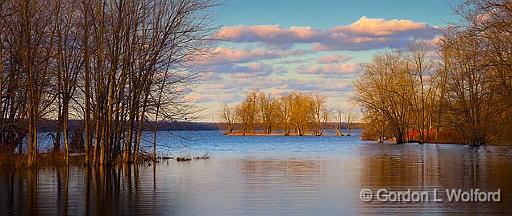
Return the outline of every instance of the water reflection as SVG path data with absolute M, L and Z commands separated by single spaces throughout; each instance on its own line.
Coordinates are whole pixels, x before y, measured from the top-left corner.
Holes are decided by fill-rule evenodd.
M 103 215 L 122 214 L 126 209 L 130 212 L 130 206 L 137 203 L 137 197 L 139 189 L 139 178 L 140 172 L 138 166 L 124 166 L 112 168 L 100 167 L 95 168 L 87 167 L 83 168 L 77 167 L 64 167 L 40 169 L 31 169 L 1 170 L 0 175 L 1 177 L 0 214 L 12 214 L 33 215 L 37 214 L 48 215 L 60 215 L 75 214 L 79 213 L 89 215 Z
M 236 215 L 243 214 L 266 215 L 329 215 L 368 213 L 409 212 L 435 213 L 458 212 L 475 213 L 512 212 L 511 157 L 497 148 L 474 149 L 464 146 L 434 145 L 386 145 L 368 144 L 352 149 L 349 153 L 336 156 L 291 158 L 261 157 L 250 158 L 238 157 L 221 157 L 205 161 L 179 162 L 172 161 L 160 163 L 154 166 L 82 167 L 66 167 L 39 169 L 0 170 L 0 215 L 12 214 L 35 215 L 116 215 L 139 214 L 174 215 Z M 360 201 L 359 192 L 362 188 L 398 190 L 426 190 L 452 188 L 477 188 L 494 191 L 500 187 L 503 202 L 499 203 L 365 203 Z
M 375 191 L 382 188 L 392 191 L 405 191 L 409 189 L 413 191 L 425 191 L 432 192 L 437 189 L 439 197 L 446 202 L 415 203 L 403 202 L 399 204 L 388 202 L 373 202 L 369 203 L 361 202 L 360 205 L 362 212 L 388 212 L 392 211 L 405 212 L 417 212 L 442 213 L 451 212 L 482 213 L 511 212 L 512 188 L 509 183 L 512 178 L 512 173 L 510 169 L 511 162 L 510 157 L 497 153 L 501 147 L 473 148 L 466 146 L 432 145 L 382 145 L 367 151 L 368 155 L 360 157 L 361 164 L 360 188 L 369 188 Z M 501 190 L 501 203 L 462 203 L 454 202 L 448 204 L 445 189 L 460 189 L 467 191 L 478 188 L 482 191 L 494 191 Z

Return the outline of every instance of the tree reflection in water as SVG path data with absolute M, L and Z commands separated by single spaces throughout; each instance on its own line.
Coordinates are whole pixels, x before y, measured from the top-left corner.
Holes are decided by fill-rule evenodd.
M 167 161 L 151 166 L 138 166 L 130 165 L 110 167 L 67 167 L 32 169 L 0 169 L 0 215 L 18 214 L 27 215 L 118 215 L 141 214 L 170 215 L 237 215 L 244 214 L 267 215 L 331 215 L 367 213 L 412 212 L 432 213 L 461 212 L 472 213 L 511 212 L 512 188 L 510 167 L 512 163 L 507 149 L 488 147 L 476 149 L 458 145 L 417 145 L 413 144 L 395 145 L 366 144 L 351 147 L 349 153 L 319 157 L 300 157 L 292 158 L 270 157 L 220 157 L 209 160 L 185 162 Z M 362 188 L 378 189 L 431 191 L 435 189 L 458 188 L 465 189 L 478 188 L 482 191 L 501 191 L 501 203 L 365 203 L 358 198 Z
M 403 202 L 398 204 L 391 202 L 360 202 L 360 209 L 364 212 L 388 212 L 393 209 L 398 212 L 428 212 L 432 213 L 451 212 L 465 213 L 482 212 L 506 212 L 511 210 L 507 204 L 512 197 L 512 187 L 508 182 L 512 177 L 512 173 L 509 172 L 511 163 L 507 156 L 496 154 L 499 149 L 494 147 L 478 148 L 473 148 L 465 146 L 448 146 L 454 148 L 445 148 L 440 145 L 406 145 L 402 146 L 396 145 L 381 145 L 360 158 L 361 164 L 360 182 L 361 188 L 370 188 L 375 194 L 379 188 L 391 191 L 427 191 L 432 195 L 434 190 L 438 190 L 437 196 L 446 202 L 433 202 L 425 203 Z M 478 188 L 482 191 L 495 191 L 501 189 L 501 203 L 480 203 L 476 202 L 468 203 L 461 202 L 447 203 L 445 189 L 460 189 L 467 191 Z
M 65 167 L 34 169 L 4 169 L 0 171 L 0 214 L 43 215 L 64 215 L 81 212 L 87 215 L 106 215 L 130 213 L 132 204 L 136 203 L 139 198 L 140 173 L 139 166 L 131 165 L 112 167 Z M 153 182 L 152 188 L 156 188 L 156 169 L 152 168 Z

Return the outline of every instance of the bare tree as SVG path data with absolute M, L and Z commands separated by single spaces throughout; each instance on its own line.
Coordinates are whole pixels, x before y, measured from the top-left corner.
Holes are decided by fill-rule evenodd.
M 242 103 L 238 105 L 235 112 L 236 112 L 237 119 L 239 119 L 242 129 L 242 134 L 245 135 L 248 133 L 250 134 L 254 134 L 258 116 L 257 101 L 258 97 L 258 93 L 254 91 L 252 91 L 247 94 L 245 99 Z
M 336 136 L 342 136 L 344 135 L 342 130 L 343 116 L 343 110 L 340 108 L 333 113 L 334 119 L 334 129 L 336 132 Z
M 451 115 L 447 116 L 454 125 L 458 128 L 464 142 L 474 145 L 481 145 L 486 143 L 486 135 L 491 123 L 490 118 L 493 113 L 491 109 L 493 104 L 489 104 L 492 100 L 486 80 L 486 71 L 478 66 L 480 56 L 479 45 L 478 41 L 467 38 L 457 38 L 457 48 L 451 51 L 451 63 L 448 75 L 448 92 L 446 96 L 450 104 L 448 108 Z
M 265 93 L 261 92 L 258 95 L 258 104 L 261 122 L 264 130 L 264 133 L 269 134 L 271 134 L 273 129 L 275 125 L 276 113 L 276 107 L 277 105 L 275 100 L 269 95 L 268 97 Z
M 25 0 L 19 1 L 1 0 L 0 65 L 0 130 L 2 143 L 8 139 L 20 144 L 25 133 L 20 128 L 28 128 L 28 166 L 34 166 L 37 152 L 37 127 L 39 119 L 46 116 L 58 119 L 64 140 L 65 159 L 69 162 L 69 118 L 83 118 L 85 134 L 85 164 L 109 164 L 115 161 L 135 162 L 139 160 L 142 132 L 148 119 L 175 121 L 190 119 L 194 112 L 186 95 L 199 75 L 194 69 L 194 59 L 209 52 L 214 30 L 208 9 L 216 5 L 211 0 L 157 0 L 143 1 L 67 0 Z M 60 136 L 58 131 L 55 149 L 60 150 Z M 12 133 L 11 124 L 18 128 Z M 156 137 L 153 148 L 156 155 Z M 26 121 L 27 127 L 21 126 Z
M 512 29 L 511 21 L 512 10 L 510 1 L 498 0 L 466 0 L 454 11 L 462 18 L 462 22 L 454 25 L 446 30 L 445 38 L 441 45 L 441 51 L 443 58 L 442 70 L 446 79 L 446 108 L 449 114 L 445 116 L 448 126 L 456 128 L 462 142 L 473 145 L 481 145 L 489 143 L 508 143 L 512 138 L 509 133 L 505 132 L 512 128 L 511 107 L 511 72 L 512 66 L 511 62 L 512 52 L 510 33 Z
M 82 77 L 84 85 L 84 94 L 83 100 L 84 106 L 83 115 L 84 117 L 83 126 L 85 134 L 85 165 L 88 165 L 90 161 L 90 151 L 92 138 L 91 135 L 91 107 L 90 103 L 91 99 L 90 74 L 91 69 L 89 40 L 90 34 L 90 27 L 89 23 L 90 15 L 90 0 L 83 0 L 81 3 L 80 11 L 82 15 L 82 23 L 78 27 L 81 31 L 81 38 L 83 54 L 83 77 Z
M 236 118 L 239 122 L 243 136 L 249 133 L 254 135 L 256 123 L 260 124 L 264 134 L 271 134 L 274 129 L 280 129 L 286 137 L 290 134 L 293 129 L 296 135 L 301 136 L 306 135 L 307 132 L 317 136 L 323 135 L 326 128 L 329 117 L 328 111 L 326 107 L 326 97 L 320 94 L 311 94 L 299 92 L 291 92 L 275 99 L 261 92 L 252 91 L 248 93 L 243 101 L 235 107 Z M 222 115 L 225 122 L 227 122 L 228 110 L 224 105 Z
M 279 127 L 283 132 L 284 135 L 286 136 L 290 135 L 292 127 L 291 116 L 292 99 L 293 99 L 291 95 L 287 94 L 277 99 L 276 107 L 277 113 L 278 114 L 276 114 Z
M 373 58 L 372 62 L 363 66 L 364 72 L 358 81 L 356 81 L 357 101 L 366 112 L 365 115 L 382 115 L 382 118 L 386 120 L 392 130 L 397 143 L 401 143 L 406 142 L 406 134 L 409 127 L 409 117 L 411 108 L 411 104 L 409 100 L 413 97 L 414 91 L 412 88 L 414 81 L 410 75 L 410 64 L 405 59 L 402 53 L 388 53 L 378 55 Z
M 346 136 L 351 136 L 351 132 L 354 126 L 353 127 L 356 117 L 356 115 L 354 109 L 354 104 L 350 104 L 349 106 L 344 109 L 343 110 L 343 115 L 345 119 L 345 122 L 347 130 Z
M 433 89 L 434 68 L 434 64 L 429 57 L 431 54 L 431 48 L 423 42 L 417 42 L 410 45 L 406 58 L 412 66 L 411 71 L 411 75 L 415 81 L 410 84 L 413 84 L 412 89 L 419 92 L 412 94 L 413 107 L 412 107 L 415 112 L 416 119 L 415 120 L 416 124 L 415 124 L 419 134 L 419 142 L 421 143 L 425 142 L 430 130 L 430 122 L 433 104 L 431 99 L 434 96 Z
M 317 93 L 312 96 L 312 117 L 314 122 L 313 124 L 314 132 L 313 132 L 315 136 L 321 136 L 323 135 L 327 125 L 327 122 L 329 118 L 328 112 L 326 106 L 326 97 L 318 93 Z
M 466 0 L 454 11 L 462 17 L 462 22 L 450 25 L 446 30 L 439 47 L 440 59 L 437 63 L 430 57 L 432 48 L 423 43 L 415 43 L 405 53 L 377 55 L 370 64 L 365 65 L 364 73 L 356 84 L 358 98 L 367 122 L 375 122 L 364 126 L 373 131 L 378 131 L 372 126 L 378 123 L 384 128 L 379 132 L 390 131 L 399 143 L 409 140 L 418 131 L 417 141 L 421 143 L 431 141 L 431 130 L 435 127 L 437 141 L 448 140 L 473 145 L 483 145 L 489 143 L 508 143 L 512 138 L 506 131 L 512 130 L 511 106 L 511 63 L 512 44 L 510 39 L 512 10 L 510 1 L 496 0 Z M 448 134 L 454 133 L 453 137 L 439 137 L 442 130 Z
M 27 166 L 31 167 L 36 165 L 37 145 L 37 134 L 38 120 L 45 114 L 52 98 L 48 98 L 50 78 L 49 74 L 53 57 L 52 52 L 55 45 L 55 34 L 56 28 L 53 16 L 48 16 L 56 7 L 55 2 L 50 1 L 23 0 L 19 1 L 7 2 L 11 8 L 16 8 L 12 14 L 11 19 L 7 20 L 7 27 L 15 40 L 12 45 L 13 57 L 16 56 L 19 60 L 17 64 L 24 76 L 24 85 L 26 89 L 26 113 L 28 136 L 28 149 Z
M 221 117 L 224 121 L 225 125 L 227 131 L 226 134 L 232 134 L 235 128 L 236 122 L 236 118 L 234 109 L 230 107 L 226 104 L 224 103 L 222 106 L 222 110 Z
M 59 121 L 63 135 L 65 155 L 66 162 L 69 162 L 69 128 L 68 124 L 70 112 L 70 103 L 75 94 L 78 75 L 81 70 L 82 64 L 82 55 L 79 49 L 79 37 L 76 30 L 76 19 L 78 12 L 78 7 L 74 2 L 61 0 L 56 0 L 55 20 L 56 30 L 56 58 L 55 62 L 56 66 L 57 88 L 56 90 L 57 94 L 59 111 L 58 116 Z M 60 141 L 60 136 L 57 136 L 58 142 Z

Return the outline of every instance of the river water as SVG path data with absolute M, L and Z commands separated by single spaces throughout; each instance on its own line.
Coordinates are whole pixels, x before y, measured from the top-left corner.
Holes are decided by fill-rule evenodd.
M 505 147 L 486 147 L 474 148 L 462 145 L 420 144 L 381 144 L 361 141 L 357 130 L 351 137 L 283 137 L 279 136 L 263 137 L 244 137 L 224 136 L 218 131 L 197 131 L 193 132 L 158 132 L 159 153 L 176 156 L 199 156 L 205 153 L 212 157 L 208 160 L 195 160 L 187 162 L 164 161 L 155 165 L 96 168 L 67 167 L 38 169 L 0 170 L 0 215 L 19 214 L 60 215 L 64 214 L 81 215 L 115 215 L 138 214 L 167 215 L 336 215 L 404 213 L 469 213 L 473 214 L 512 213 L 512 149 Z M 499 202 L 462 202 L 448 202 L 445 189 L 459 189 L 463 192 L 473 189 L 488 192 L 499 192 Z M 378 189 L 401 192 L 412 191 L 425 192 L 431 200 L 392 202 L 377 198 Z M 361 189 L 371 189 L 373 202 L 363 202 L 360 197 Z M 149 150 L 150 136 L 148 132 L 145 147 Z M 444 201 L 433 201 L 434 190 L 437 198 Z

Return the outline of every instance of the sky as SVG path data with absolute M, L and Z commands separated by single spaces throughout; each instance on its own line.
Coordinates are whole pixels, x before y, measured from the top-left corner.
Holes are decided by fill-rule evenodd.
M 202 74 L 201 82 L 194 87 L 189 97 L 198 108 L 202 109 L 200 121 L 218 121 L 221 104 L 235 105 L 240 102 L 248 91 L 255 90 L 264 92 L 276 97 L 291 91 L 317 92 L 328 96 L 328 108 L 333 109 L 343 108 L 353 103 L 353 83 L 361 73 L 361 64 L 370 61 L 373 55 L 382 52 L 405 48 L 414 41 L 422 41 L 434 45 L 439 39 L 442 28 L 452 22 L 456 22 L 458 17 L 453 14 L 452 9 L 460 0 L 428 0 L 422 1 L 400 0 L 296 0 L 292 1 L 278 0 L 223 0 L 220 6 L 213 8 L 215 25 L 220 27 L 215 36 L 219 42 L 215 44 L 211 55 L 201 60 L 198 67 Z

